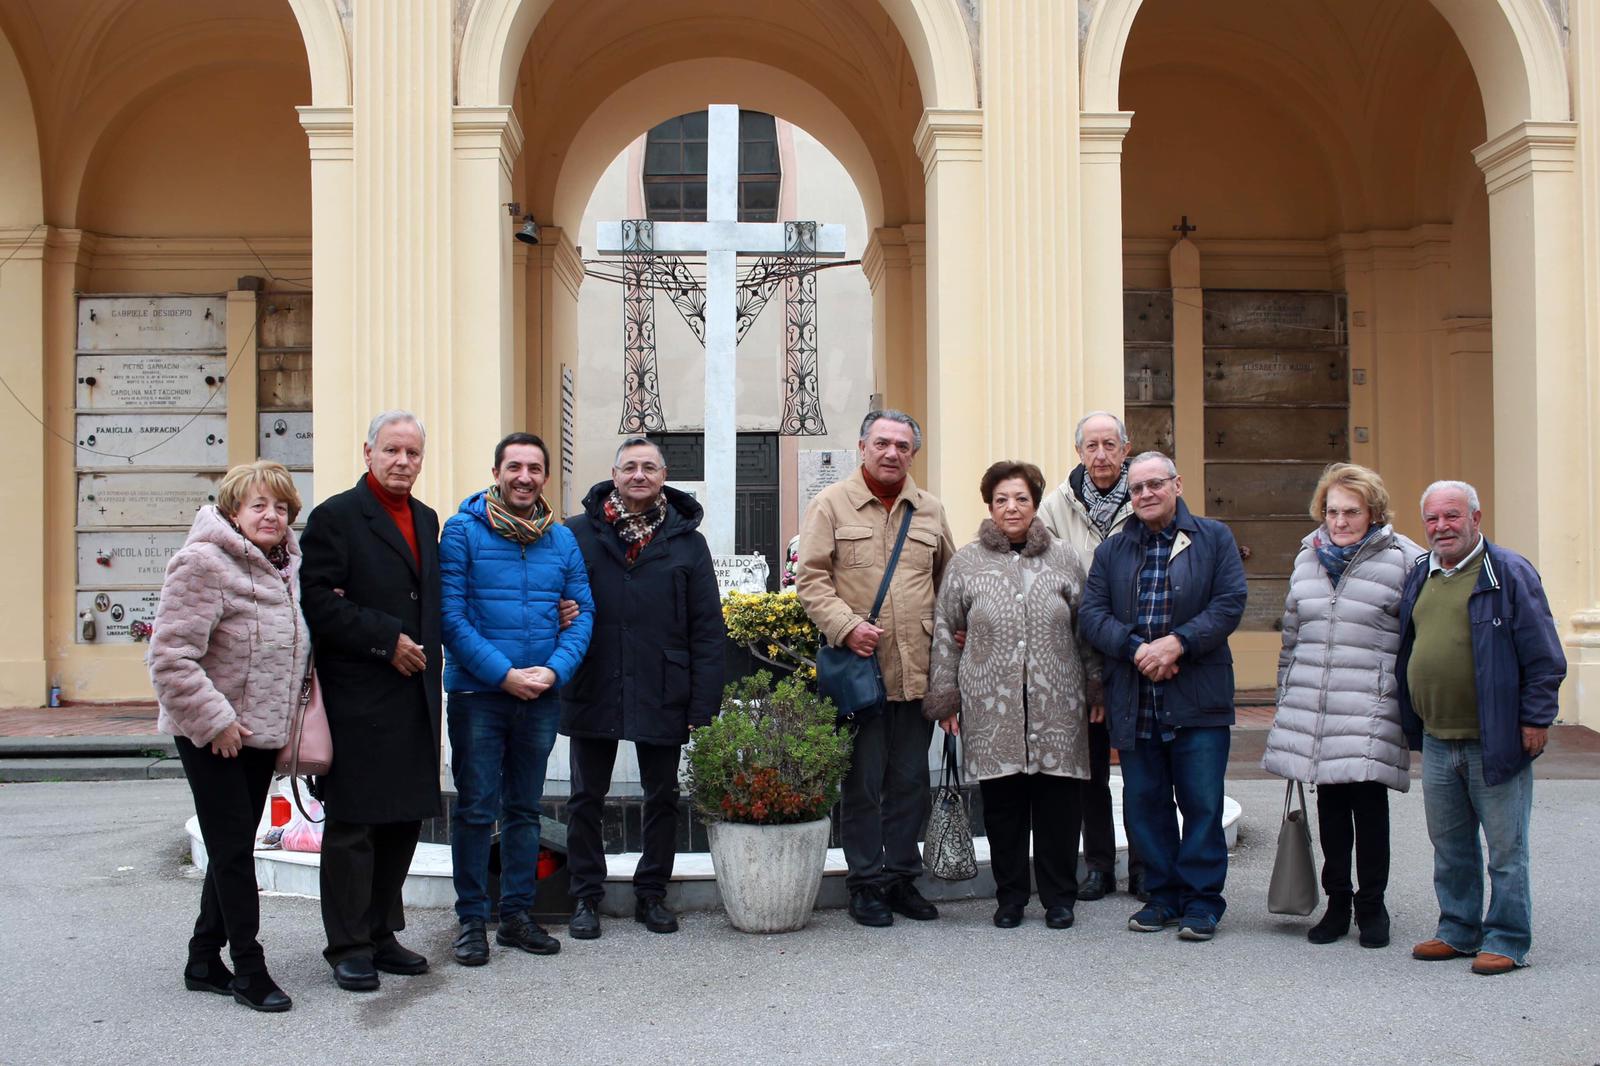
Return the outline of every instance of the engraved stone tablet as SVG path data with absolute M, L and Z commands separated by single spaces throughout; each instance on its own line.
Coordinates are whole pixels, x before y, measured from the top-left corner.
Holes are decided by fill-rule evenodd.
M 188 526 L 197 509 L 214 501 L 219 475 L 174 473 L 106 473 L 79 475 L 77 523 L 81 527 L 107 527 L 157 525 Z
M 1316 404 L 1344 404 L 1347 400 L 1347 353 L 1341 349 L 1323 350 L 1207 348 L 1204 354 L 1204 399 L 1206 403 L 1281 405 Z
M 131 590 L 91 589 L 76 593 L 77 619 L 74 625 L 76 643 L 109 644 L 129 644 L 147 642 L 160 598 L 160 589 L 135 589 Z M 86 638 L 86 627 L 93 634 Z
M 259 414 L 259 430 L 258 453 L 263 458 L 279 462 L 290 467 L 308 467 L 312 464 L 313 446 L 313 415 L 309 412 L 273 412 Z
M 222 350 L 226 347 L 226 299 L 222 297 L 184 296 L 135 296 L 131 297 L 81 297 L 78 303 L 78 351 L 125 351 Z
M 713 562 L 720 595 L 724 596 L 730 591 L 749 593 L 762 593 L 768 591 L 769 566 L 765 557 L 759 554 L 743 555 L 727 555 L 713 554 Z
M 821 450 L 801 449 L 797 456 L 798 474 L 797 481 L 799 510 L 802 515 L 812 501 L 824 488 L 849 476 L 856 467 L 857 452 L 845 449 Z
M 79 355 L 76 360 L 76 406 L 82 410 L 199 408 L 209 404 L 219 411 L 226 411 L 226 399 L 224 379 L 225 358 L 218 354 L 179 355 L 162 353 L 127 355 Z
M 1203 338 L 1206 345 L 1309 347 L 1330 347 L 1344 345 L 1344 299 L 1342 294 L 1320 292 L 1206 290 L 1204 295 Z
M 295 523 L 298 526 L 303 526 L 315 502 L 313 474 L 309 471 L 291 471 L 291 478 L 300 497 L 302 509 Z
M 76 464 L 81 468 L 106 469 L 124 469 L 130 466 L 163 467 L 225 468 L 228 461 L 226 439 L 226 414 L 208 413 L 198 415 L 86 413 L 76 416 Z
M 1174 396 L 1173 353 L 1171 346 L 1130 346 L 1124 349 L 1124 376 L 1125 402 L 1131 404 L 1171 404 Z
M 163 581 L 167 562 L 183 544 L 187 536 L 186 531 L 141 532 L 80 532 L 77 537 L 78 561 L 77 584 L 81 586 L 159 586 Z
M 1142 291 L 1138 290 L 1124 290 L 1124 343 L 1157 342 L 1171 343 L 1174 335 L 1173 318 L 1173 299 L 1171 290 Z

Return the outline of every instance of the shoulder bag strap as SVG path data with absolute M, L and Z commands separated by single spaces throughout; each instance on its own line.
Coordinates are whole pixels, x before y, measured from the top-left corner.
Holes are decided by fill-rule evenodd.
M 880 613 L 913 516 L 914 508 L 908 503 L 900 528 L 870 614 L 866 620 L 875 626 Z
M 943 785 L 958 792 L 961 788 L 960 767 L 956 737 L 946 732 L 944 739 L 943 770 Z
M 327 815 L 320 819 L 312 819 L 307 811 L 299 790 L 299 751 L 307 709 L 310 700 L 311 684 L 314 667 L 314 651 L 308 653 L 307 669 L 297 701 L 294 727 L 291 734 L 292 751 L 290 773 L 291 789 L 295 804 L 303 818 L 311 824 L 320 824 L 325 821 Z

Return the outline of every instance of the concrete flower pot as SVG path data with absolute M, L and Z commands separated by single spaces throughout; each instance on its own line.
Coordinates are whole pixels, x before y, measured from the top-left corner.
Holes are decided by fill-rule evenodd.
M 766 826 L 717 821 L 708 826 L 710 853 L 724 907 L 735 929 L 755 933 L 793 932 L 806 926 L 816 899 L 824 869 L 830 822 L 825 818 L 793 825 Z

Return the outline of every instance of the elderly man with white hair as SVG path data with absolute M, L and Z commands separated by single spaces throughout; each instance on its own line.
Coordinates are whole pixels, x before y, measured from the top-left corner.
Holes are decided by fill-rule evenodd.
M 1481 533 L 1482 510 L 1474 487 L 1458 480 L 1430 484 L 1421 497 L 1422 518 L 1431 553 L 1418 561 L 1408 578 L 1400 603 L 1401 642 L 1395 670 L 1403 723 L 1413 746 L 1422 748 L 1425 813 L 1434 852 L 1434 886 L 1441 911 L 1435 936 L 1413 947 L 1413 958 L 1429 962 L 1472 956 L 1472 972 L 1482 975 L 1503 974 L 1524 965 L 1532 937 L 1528 839 L 1532 800 L 1532 762 L 1545 748 L 1548 728 L 1557 715 L 1559 690 L 1567 664 L 1538 572 L 1525 557 L 1487 540 Z M 1483 909 L 1484 862 L 1479 843 L 1480 830 L 1488 848 L 1489 906 Z

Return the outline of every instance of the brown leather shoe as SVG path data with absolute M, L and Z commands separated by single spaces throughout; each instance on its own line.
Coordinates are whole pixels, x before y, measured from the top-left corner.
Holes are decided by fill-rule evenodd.
M 1506 956 L 1488 952 L 1479 952 L 1471 966 L 1472 973 L 1482 975 L 1496 975 L 1509 972 L 1517 968 L 1514 960 Z
M 1445 961 L 1461 957 L 1466 957 L 1471 953 L 1459 951 L 1441 939 L 1432 938 L 1414 946 L 1412 950 L 1412 957 L 1417 960 L 1428 961 Z

